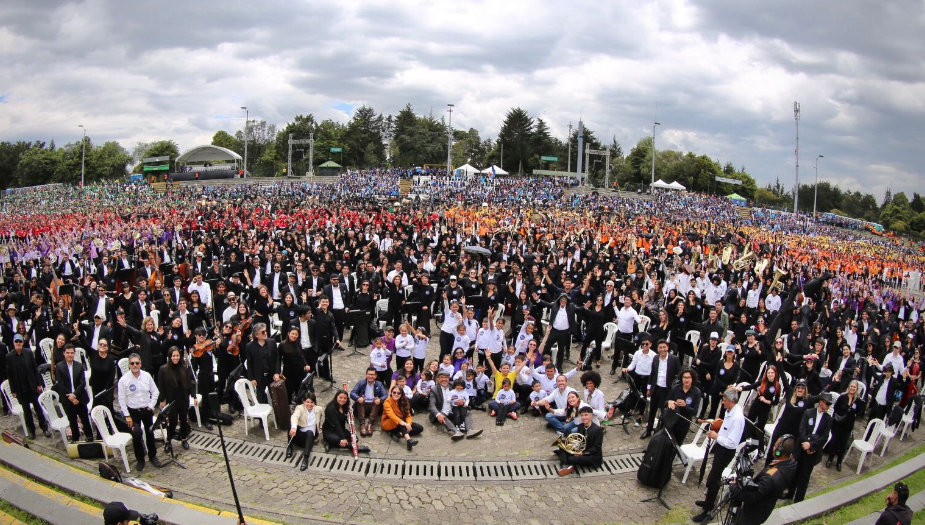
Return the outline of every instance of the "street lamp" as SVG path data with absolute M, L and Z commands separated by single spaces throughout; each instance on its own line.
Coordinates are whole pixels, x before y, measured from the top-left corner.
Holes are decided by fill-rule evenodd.
M 447 170 L 447 176 L 451 175 L 451 164 L 453 135 L 452 126 L 452 115 L 454 104 L 450 103 L 448 105 L 447 103 L 449 115 L 448 124 L 448 147 Z
M 817 155 L 815 162 L 815 175 L 814 194 L 814 198 L 813 217 L 816 218 L 816 209 L 818 190 L 818 158 L 824 158 L 824 155 Z
M 567 168 L 566 172 L 570 174 L 571 145 L 572 125 L 569 121 L 568 130 L 567 142 L 568 154 Z
M 81 160 L 81 188 L 85 187 L 84 186 L 85 160 L 86 129 L 86 128 L 82 124 L 78 126 L 83 129 L 82 149 Z
M 244 134 L 245 143 L 244 146 L 244 177 L 247 178 L 247 160 L 248 138 L 248 131 L 249 115 L 249 111 L 247 107 L 243 106 L 239 109 L 245 110 L 246 114 Z
M 655 165 L 655 156 L 656 152 L 655 145 L 655 136 L 656 126 L 661 125 L 657 121 L 653 123 L 653 132 L 652 136 L 653 140 L 652 149 L 652 163 L 651 180 L 650 190 L 652 190 L 651 185 L 654 185 Z

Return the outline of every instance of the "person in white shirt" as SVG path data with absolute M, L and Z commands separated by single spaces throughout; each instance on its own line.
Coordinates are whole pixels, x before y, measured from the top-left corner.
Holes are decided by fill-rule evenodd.
M 759 305 L 759 300 L 761 295 L 761 291 L 763 287 L 763 282 L 757 280 L 752 283 L 751 289 L 747 293 L 746 306 L 751 312 L 757 309 Z
M 775 312 L 779 311 L 781 307 L 782 301 L 780 297 L 777 292 L 777 288 L 774 288 L 769 291 L 769 295 L 765 298 L 765 306 L 769 312 Z
M 396 370 L 400 370 L 404 369 L 405 361 L 412 358 L 412 354 L 415 346 L 415 338 L 411 334 L 413 330 L 409 322 L 406 322 L 399 327 L 399 334 L 395 339 Z
M 704 500 L 695 503 L 704 510 L 699 514 L 691 519 L 697 523 L 704 521 L 713 509 L 721 484 L 722 472 L 734 458 L 736 449 L 742 438 L 746 423 L 742 409 L 738 404 L 739 393 L 733 388 L 729 388 L 723 394 L 722 405 L 726 411 L 721 428 L 718 432 L 712 430 L 708 431 L 708 438 L 715 440 L 713 448 L 714 458 L 707 481 L 707 492 Z
M 607 419 L 612 416 L 612 410 L 608 411 L 606 404 L 604 393 L 598 389 L 602 380 L 600 374 L 595 371 L 588 371 L 583 373 L 580 379 L 581 384 L 585 386 L 582 395 L 582 401 L 592 407 L 593 411 L 593 421 L 600 426 L 602 420 Z
M 496 416 L 496 426 L 503 426 L 507 417 L 516 420 L 519 418 L 517 412 L 520 408 L 520 404 L 517 402 L 515 393 L 511 387 L 511 382 L 509 378 L 505 378 L 502 382 L 501 388 L 492 400 L 488 403 L 489 407 Z
M 145 464 L 145 440 L 147 443 L 147 454 L 151 462 L 156 468 L 160 468 L 161 464 L 156 456 L 157 452 L 152 428 L 154 415 L 154 408 L 158 401 L 159 391 L 151 375 L 142 369 L 141 357 L 136 352 L 128 356 L 130 372 L 122 376 L 118 382 L 118 397 L 120 406 L 127 425 L 131 428 L 133 436 L 132 442 L 137 463 L 136 470 L 143 471 Z
M 191 293 L 194 291 L 198 291 L 200 296 L 201 303 L 211 308 L 212 302 L 212 291 L 210 285 L 202 280 L 203 278 L 201 274 L 196 274 L 193 279 L 193 281 L 188 287 L 187 292 Z
M 620 356 L 624 351 L 628 354 L 632 347 L 632 340 L 635 329 L 635 325 L 642 321 L 642 317 L 632 307 L 632 299 L 627 295 L 623 300 L 623 307 L 616 312 L 617 322 L 617 331 L 615 339 L 615 344 L 611 375 L 614 375 L 618 366 L 622 361 Z
M 904 359 L 902 355 L 901 356 L 902 345 L 900 341 L 894 341 L 892 347 L 892 352 L 885 357 L 882 362 L 877 364 L 877 367 L 882 371 L 886 365 L 892 365 L 894 371 L 901 373 L 905 368 Z
M 556 388 L 541 401 L 543 407 L 551 413 L 546 414 L 547 425 L 560 431 L 563 426 L 566 422 L 565 416 L 558 416 L 552 413 L 553 408 L 564 409 L 568 406 L 567 400 L 569 392 L 576 392 L 576 390 L 568 385 L 568 377 L 564 374 L 560 374 L 556 379 Z M 572 371 L 577 372 L 577 369 Z
M 314 393 L 308 392 L 300 405 L 296 407 L 290 418 L 290 428 L 288 433 L 290 440 L 287 447 L 286 458 L 291 458 L 293 454 L 293 448 L 297 446 L 303 448 L 300 470 L 306 470 L 315 439 L 321 434 L 321 429 L 324 424 L 324 411 L 317 406 Z

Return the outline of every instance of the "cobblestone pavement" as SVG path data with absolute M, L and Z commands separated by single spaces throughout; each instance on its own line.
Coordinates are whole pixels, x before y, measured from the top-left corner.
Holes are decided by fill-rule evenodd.
M 247 514 L 289 523 L 371 523 L 413 525 L 451 517 L 477 523 L 510 517 L 522 524 L 546 524 L 554 521 L 565 524 L 641 524 L 689 522 L 694 500 L 703 495 L 696 482 L 696 467 L 686 485 L 680 483 L 684 468 L 677 464 L 663 497 L 674 510 L 669 511 L 656 502 L 640 503 L 656 492 L 637 483 L 634 472 L 593 478 L 570 477 L 541 481 L 413 482 L 341 477 L 232 457 L 231 464 L 240 498 Z M 373 457 L 487 460 L 554 459 L 550 447 L 555 435 L 544 427 L 544 422 L 529 416 L 497 428 L 486 414 L 475 413 L 476 427 L 486 430 L 481 438 L 453 443 L 446 433 L 429 424 L 423 414 L 415 418 L 425 427 L 420 444 L 411 454 L 380 431 L 360 441 L 373 447 Z M 178 498 L 228 510 L 234 509 L 222 455 L 195 450 L 179 452 L 187 471 L 171 466 L 161 469 L 147 468 L 140 477 L 173 488 Z M 642 428 L 632 428 L 629 436 L 618 427 L 611 427 L 605 437 L 605 455 L 642 451 L 647 442 L 639 439 Z M 854 477 L 857 454 L 850 456 L 841 474 L 820 464 L 814 472 L 809 492 Z M 346 357 L 348 352 L 340 352 L 335 359 L 335 376 L 352 384 L 362 376 L 368 360 L 363 356 Z M 921 431 L 901 442 L 895 438 L 885 459 L 876 455 L 868 459 L 866 468 L 876 468 L 922 441 Z M 95 473 L 96 462 L 66 459 L 60 446 L 54 449 L 51 440 L 39 437 L 33 448 Z M 225 429 L 226 436 L 265 444 L 263 430 L 256 426 L 245 438 L 241 419 Z M 611 400 L 624 385 L 613 385 L 606 361 L 603 390 Z M 271 444 L 284 445 L 284 432 L 271 427 Z M 0 426 L 20 430 L 18 420 L 8 417 L 0 419 Z M 319 394 L 319 401 L 324 404 L 333 396 L 331 391 Z M 439 350 L 432 344 L 427 356 L 435 358 Z M 315 386 L 320 389 L 327 383 L 320 380 Z M 577 376 L 570 385 L 579 388 Z

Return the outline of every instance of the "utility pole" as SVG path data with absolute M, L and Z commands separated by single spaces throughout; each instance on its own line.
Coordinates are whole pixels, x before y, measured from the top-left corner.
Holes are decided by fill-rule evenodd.
M 798 213 L 798 203 L 799 181 L 799 132 L 800 110 L 800 104 L 795 101 L 794 104 L 794 115 L 796 128 L 795 167 L 794 205 L 793 212 L 794 214 Z
M 652 162 L 651 179 L 650 190 L 653 190 L 652 185 L 654 185 L 655 165 L 656 154 L 655 141 L 655 136 L 656 126 L 661 124 L 657 121 L 653 123 L 653 130 L 652 139 L 653 137 L 652 146 Z
M 314 133 L 312 131 L 309 138 L 309 165 L 308 174 L 312 177 L 314 174 L 313 161 L 314 141 L 313 137 Z
M 813 216 L 815 219 L 816 215 L 817 202 L 818 188 L 818 158 L 824 158 L 824 155 L 817 155 L 815 162 L 815 174 L 814 193 L 814 197 Z
M 84 186 L 85 160 L 86 133 L 86 128 L 82 124 L 78 126 L 83 129 L 82 147 L 81 162 L 81 188 L 85 187 Z
M 447 169 L 447 176 L 451 175 L 451 164 L 452 152 L 453 140 L 452 119 L 452 115 L 454 104 L 450 103 L 451 104 L 447 104 L 448 108 L 449 115 L 448 124 L 448 146 Z
M 584 131 L 583 122 L 580 118 L 578 125 L 577 134 L 577 150 L 576 154 L 577 160 L 577 173 L 579 180 L 579 184 L 581 184 L 583 171 L 582 170 L 583 166 L 582 161 L 582 152 L 584 149 L 584 137 L 583 139 Z
M 568 155 L 567 172 L 570 173 L 571 165 L 570 166 L 571 150 L 571 135 L 572 125 L 569 121 L 568 130 L 567 142 L 568 148 Z
M 248 175 L 247 164 L 248 140 L 248 131 L 249 115 L 249 111 L 247 107 L 242 106 L 241 109 L 246 111 L 246 115 L 244 133 L 244 137 L 245 141 L 244 146 L 244 175 L 245 179 Z

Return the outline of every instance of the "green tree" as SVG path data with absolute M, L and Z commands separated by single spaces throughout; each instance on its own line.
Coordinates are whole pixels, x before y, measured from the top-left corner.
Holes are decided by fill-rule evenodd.
M 8 142 L 0 142 L 0 189 L 4 189 L 16 185 L 16 169 L 22 155 L 34 147 L 44 147 L 44 143 L 40 142 L 34 142 L 18 141 L 14 143 Z
M 51 182 L 55 173 L 58 172 L 61 159 L 60 155 L 55 151 L 45 148 L 43 143 L 41 147 L 34 147 L 22 153 L 16 166 L 12 186 L 31 186 L 45 184 Z
M 179 155 L 179 146 L 174 140 L 162 140 L 156 142 L 150 143 L 144 152 L 141 157 L 143 158 L 163 156 L 169 156 L 171 164 L 174 163 Z M 132 173 L 142 173 L 142 164 L 139 158 L 139 162 L 133 168 Z
M 510 110 L 506 115 L 499 133 L 499 142 L 504 146 L 504 154 L 508 167 L 516 166 L 516 170 L 512 168 L 506 171 L 512 172 L 516 171 L 521 175 L 532 168 L 532 157 L 535 151 L 534 122 L 525 109 L 517 107 Z
M 381 114 L 377 115 L 373 108 L 364 105 L 356 109 L 351 120 L 347 125 L 343 135 L 344 145 L 344 157 L 347 164 L 364 168 L 382 166 L 385 160 L 385 146 L 383 142 L 383 118 Z
M 237 141 L 234 136 L 223 130 L 218 130 L 213 136 L 211 143 L 212 145 L 228 149 L 237 153 L 243 156 L 243 144 Z

